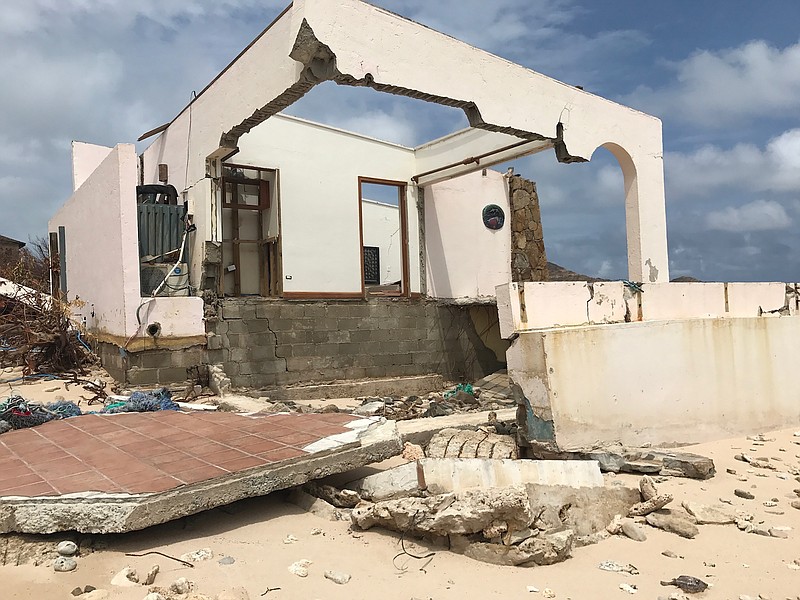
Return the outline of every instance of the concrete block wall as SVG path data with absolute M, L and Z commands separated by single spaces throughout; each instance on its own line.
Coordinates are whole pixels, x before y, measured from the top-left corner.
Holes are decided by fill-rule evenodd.
M 152 386 L 185 381 L 188 377 L 186 368 L 209 363 L 205 346 L 197 345 L 186 348 L 175 349 L 165 348 L 156 348 L 133 352 L 121 353 L 119 347 L 113 344 L 100 342 L 97 350 L 104 368 L 117 380 L 132 386 Z
M 481 340 L 471 319 L 468 308 L 428 300 L 380 299 L 349 301 L 280 301 L 258 298 L 237 298 L 220 300 L 218 320 L 208 320 L 208 362 L 223 365 L 234 386 L 264 388 L 302 383 L 371 378 L 409 376 L 437 373 L 454 379 L 475 380 L 503 366 Z

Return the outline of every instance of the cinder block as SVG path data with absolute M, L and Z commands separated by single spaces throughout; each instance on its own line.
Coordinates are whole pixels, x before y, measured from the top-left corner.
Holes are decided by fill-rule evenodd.
M 173 367 L 163 368 L 158 369 L 158 379 L 161 384 L 184 382 L 188 377 L 185 368 Z
M 205 352 L 194 349 L 183 349 L 170 352 L 171 366 L 184 369 L 207 362 L 207 356 Z
M 270 361 L 263 361 L 259 362 L 258 373 L 261 374 L 275 374 L 279 373 L 286 372 L 287 368 L 287 364 L 285 360 L 272 360 Z
M 209 335 L 207 338 L 207 347 L 209 351 L 219 350 L 223 347 L 222 344 L 222 336 L 218 335 Z
M 288 372 L 303 372 L 308 371 L 311 367 L 311 358 L 307 357 L 291 357 L 286 359 L 287 367 Z
M 271 333 L 271 325 L 272 321 L 264 319 L 249 319 L 241 321 L 246 325 L 246 333 L 250 334 L 267 333 Z
M 311 303 L 303 306 L 303 314 L 304 318 L 321 319 L 325 318 L 327 310 L 327 305 L 320 303 Z
M 272 315 L 283 319 L 296 320 L 304 318 L 304 306 L 292 303 L 284 302 L 273 304 L 273 308 L 277 309 L 277 314 Z
M 242 317 L 241 307 L 237 304 L 230 300 L 224 300 L 222 306 L 221 310 L 221 314 L 223 319 L 228 320 L 241 319 Z
M 130 353 L 130 364 L 145 369 L 156 369 L 162 367 L 169 367 L 171 364 L 171 351 L 167 350 L 152 350 L 136 353 Z
M 158 369 L 145 369 L 138 367 L 133 367 L 128 369 L 125 375 L 125 379 L 129 385 L 136 386 L 152 385 L 158 383 Z
M 371 378 L 379 378 L 387 376 L 387 371 L 386 367 L 382 366 L 372 366 L 366 368 L 366 377 Z
M 249 333 L 248 324 L 245 320 L 241 319 L 230 321 L 229 326 L 229 330 L 230 334 L 244 334 Z

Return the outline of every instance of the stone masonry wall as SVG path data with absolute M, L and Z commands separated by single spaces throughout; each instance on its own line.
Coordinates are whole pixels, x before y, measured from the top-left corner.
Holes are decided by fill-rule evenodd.
M 468 308 L 424 300 L 388 299 L 313 302 L 281 301 L 257 298 L 239 298 L 221 300 L 217 318 L 207 320 L 209 363 L 222 363 L 234 386 L 261 388 L 313 382 L 421 375 L 436 373 L 455 379 L 475 380 L 502 367 L 494 355 L 481 340 L 470 317 Z
M 511 203 L 511 259 L 512 281 L 516 282 L 533 281 L 545 281 L 549 280 L 538 195 L 535 183 L 518 176 L 512 176 L 509 180 L 509 191 Z

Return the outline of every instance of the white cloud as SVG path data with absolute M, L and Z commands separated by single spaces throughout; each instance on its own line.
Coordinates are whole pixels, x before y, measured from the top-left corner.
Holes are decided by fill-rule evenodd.
M 640 87 L 626 98 L 626 102 L 653 113 L 710 127 L 720 127 L 733 124 L 743 119 L 755 117 L 784 116 L 786 111 L 800 111 L 800 43 L 780 49 L 759 40 L 749 42 L 736 48 L 714 52 L 706 50 L 697 52 L 684 60 L 668 65 L 675 73 L 675 78 L 668 84 L 659 88 Z
M 746 232 L 780 230 L 788 228 L 792 225 L 792 220 L 782 205 L 776 201 L 764 200 L 757 200 L 739 207 L 728 207 L 721 210 L 709 212 L 706 218 L 706 224 L 709 229 L 733 232 Z
M 705 196 L 712 192 L 736 187 L 756 192 L 787 193 L 800 193 L 800 128 L 789 130 L 771 139 L 761 148 L 753 144 L 741 143 L 727 149 L 709 144 L 689 153 L 669 152 L 665 153 L 665 165 L 668 188 L 676 198 Z

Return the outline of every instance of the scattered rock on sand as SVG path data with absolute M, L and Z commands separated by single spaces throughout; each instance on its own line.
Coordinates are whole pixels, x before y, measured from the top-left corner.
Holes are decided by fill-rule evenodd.
M 738 488 L 734 490 L 734 493 L 737 497 L 745 499 L 751 500 L 755 499 L 755 496 L 751 493 L 745 490 L 739 489 Z
M 126 566 L 112 578 L 111 585 L 122 587 L 132 587 L 137 586 L 139 581 L 138 576 L 135 570 L 128 566 Z
M 72 557 L 77 553 L 78 549 L 77 544 L 71 541 L 61 541 L 57 546 L 57 551 L 59 555 L 68 557 Z
M 351 579 L 351 575 L 346 573 L 338 572 L 329 570 L 324 572 L 324 577 L 329 580 L 337 584 L 342 585 L 347 584 Z
M 308 577 L 308 568 L 312 563 L 312 561 L 306 559 L 302 559 L 291 564 L 288 568 L 289 572 L 299 577 Z
M 613 561 L 604 561 L 599 564 L 598 569 L 611 572 L 626 573 L 632 575 L 638 575 L 639 573 L 638 569 L 634 566 L 630 564 L 624 565 L 617 563 Z
M 665 510 L 651 513 L 646 516 L 646 522 L 652 526 L 688 539 L 696 537 L 699 533 L 699 529 L 686 517 L 675 511 Z
M 642 542 L 646 541 L 647 537 L 643 528 L 631 519 L 623 519 L 621 526 L 621 532 L 627 537 L 635 541 Z
M 174 592 L 178 594 L 188 594 L 193 587 L 193 582 L 189 581 L 185 577 L 181 577 L 175 581 L 171 584 L 169 589 Z
M 681 503 L 685 510 L 696 519 L 697 525 L 710 524 L 731 524 L 735 522 L 735 518 L 732 511 L 720 505 L 705 505 L 698 503 L 689 501 L 685 501 Z
M 213 551 L 209 548 L 203 548 L 196 551 L 184 554 L 180 556 L 181 560 L 192 562 L 200 562 L 205 560 L 209 560 L 214 557 Z
M 644 516 L 661 509 L 673 500 L 673 496 L 670 494 L 660 494 L 645 501 L 633 505 L 629 511 L 629 516 Z
M 146 575 L 142 585 L 149 586 L 153 584 L 160 569 L 159 565 L 153 565 Z
M 75 570 L 77 567 L 77 563 L 74 558 L 64 556 L 60 556 L 53 561 L 53 567 L 54 571 L 59 572 L 69 572 Z
M 661 581 L 661 585 L 665 586 L 669 586 L 671 585 L 679 588 L 683 591 L 689 593 L 699 593 L 704 591 L 708 588 L 708 584 L 701 580 L 695 577 L 684 575 L 682 575 L 669 581 Z
M 650 500 L 654 498 L 658 495 L 656 486 L 654 481 L 650 476 L 645 476 L 641 478 L 639 486 L 641 495 L 643 500 L 646 501 Z
M 791 507 L 796 509 L 800 510 L 800 499 L 796 500 L 794 500 L 790 503 Z
M 625 583 L 621 583 L 619 586 L 620 589 L 630 594 L 634 594 L 638 592 L 638 589 L 636 585 L 633 585 Z

